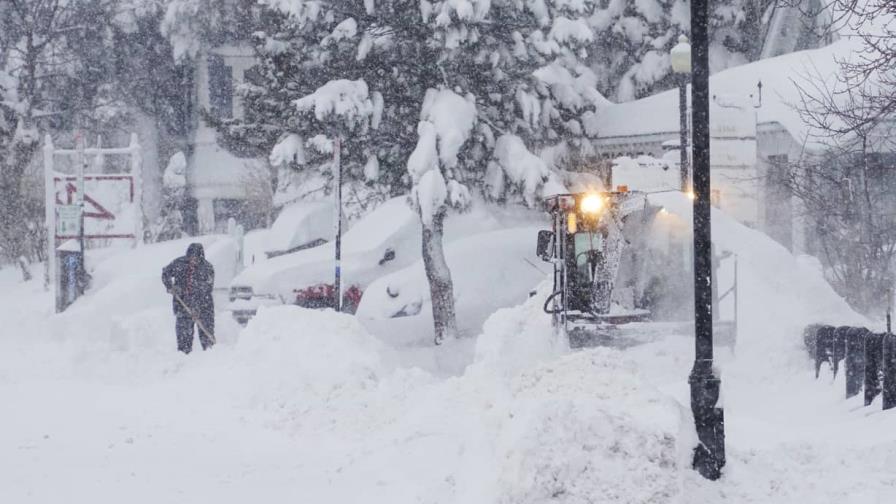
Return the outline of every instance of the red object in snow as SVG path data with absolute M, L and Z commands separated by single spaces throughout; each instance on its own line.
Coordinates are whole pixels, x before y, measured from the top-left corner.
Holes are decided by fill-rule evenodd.
M 319 309 L 324 308 L 334 308 L 335 288 L 333 284 L 322 283 L 302 289 L 295 289 L 296 299 L 294 303 L 302 307 Z M 359 304 L 363 293 L 357 285 L 351 285 L 343 294 L 342 311 L 348 313 L 355 313 Z

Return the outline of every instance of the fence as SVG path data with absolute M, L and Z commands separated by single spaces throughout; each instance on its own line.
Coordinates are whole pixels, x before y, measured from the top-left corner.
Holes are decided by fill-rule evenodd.
M 804 329 L 804 344 L 814 360 L 816 378 L 820 376 L 821 367 L 825 364 L 829 365 L 835 376 L 842 370 L 845 374 L 845 397 L 850 398 L 864 391 L 864 406 L 870 406 L 877 396 L 882 394 L 882 405 L 884 410 L 896 407 L 896 336 L 889 332 L 875 333 L 863 327 L 836 326 L 813 324 Z

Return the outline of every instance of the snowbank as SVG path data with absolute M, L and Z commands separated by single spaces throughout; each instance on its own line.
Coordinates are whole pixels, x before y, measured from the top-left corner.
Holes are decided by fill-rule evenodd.
M 677 502 L 680 472 L 688 467 L 681 455 L 689 450 L 689 436 L 682 437 L 682 409 L 640 379 L 634 365 L 618 351 L 602 349 L 566 355 L 565 345 L 557 344 L 547 353 L 535 351 L 505 354 L 501 369 L 494 368 L 499 356 L 492 351 L 496 346 L 511 347 L 511 342 L 520 338 L 520 345 L 549 346 L 554 333 L 544 330 L 544 317 L 533 317 L 533 301 L 493 315 L 480 339 L 491 342 L 478 351 L 477 362 L 459 377 L 440 381 L 416 369 L 398 369 L 378 374 L 371 366 L 358 368 L 371 373 L 369 380 L 352 370 L 344 374 L 352 377 L 326 405 L 298 410 L 285 426 L 304 443 L 322 448 L 334 462 L 327 474 L 329 501 L 353 502 L 371 495 L 388 502 L 492 502 L 497 503 L 582 502 L 598 494 L 622 503 Z M 347 362 L 376 361 L 370 353 L 346 349 Z M 289 327 L 304 323 L 305 311 L 294 311 Z M 330 371 L 321 372 L 323 383 L 331 383 Z M 301 393 L 295 393 L 289 401 L 300 402 Z M 318 359 L 327 355 L 309 348 Z
M 744 226 L 720 210 L 712 208 L 712 238 L 718 252 L 728 251 L 738 255 L 738 317 L 739 321 L 737 347 L 738 355 L 749 353 L 756 361 L 749 358 L 737 361 L 757 366 L 752 374 L 772 381 L 784 371 L 801 370 L 808 359 L 802 346 L 802 329 L 810 323 L 826 323 L 834 325 L 868 325 L 869 321 L 857 313 L 838 295 L 824 278 L 821 271 L 804 258 L 796 258 L 784 247 L 763 233 Z M 650 202 L 665 208 L 667 212 L 689 226 L 692 221 L 692 203 L 681 192 L 650 194 Z
M 503 461 L 498 480 L 499 496 L 494 502 L 519 503 L 561 502 L 576 503 L 594 501 L 635 503 L 656 502 L 666 504 L 680 500 L 680 472 L 690 471 L 688 436 L 680 434 L 689 419 L 682 408 L 638 378 L 634 363 L 626 360 L 619 352 L 607 349 L 596 350 L 576 353 L 520 375 L 512 381 L 512 401 L 507 424 L 502 430 L 498 445 L 499 460 Z
M 568 341 L 556 335 L 551 325 L 551 319 L 543 310 L 543 301 L 550 293 L 552 287 L 550 282 L 544 280 L 537 290 L 536 295 L 531 297 L 522 304 L 511 308 L 499 309 L 486 320 L 483 326 L 481 335 L 476 339 L 473 368 L 487 369 L 491 372 L 515 373 L 555 358 L 569 351 Z
M 344 413 L 343 408 L 351 409 L 354 398 L 375 388 L 387 371 L 388 351 L 380 342 L 368 334 L 352 316 L 327 310 L 311 310 L 293 306 L 262 307 L 240 335 L 231 357 L 234 361 L 228 380 L 228 390 L 241 394 L 248 405 L 273 411 L 282 420 L 306 417 L 302 422 L 317 421 L 323 425 Z

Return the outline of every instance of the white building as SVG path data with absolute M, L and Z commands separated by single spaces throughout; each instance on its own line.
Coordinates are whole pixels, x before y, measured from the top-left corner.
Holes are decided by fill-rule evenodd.
M 843 40 L 822 48 L 796 52 L 728 69 L 710 77 L 711 174 L 714 196 L 719 206 L 744 223 L 766 233 L 795 252 L 806 252 L 806 235 L 797 201 L 781 183 L 790 163 L 805 158 L 806 154 L 820 149 L 794 106 L 799 103 L 798 83 L 809 77 L 831 79 L 838 71 L 837 59 L 843 59 L 855 49 L 853 41 Z M 610 159 L 623 155 L 634 156 L 644 154 L 662 158 L 671 143 L 677 150 L 680 118 L 678 90 L 674 89 L 636 101 L 612 105 L 598 112 L 596 122 L 588 126 L 595 129 L 599 138 L 595 141 L 600 157 Z M 762 81 L 761 102 L 758 85 Z
M 187 180 L 188 193 L 195 203 L 195 232 L 204 233 L 224 230 L 227 220 L 232 217 L 249 228 L 257 227 L 260 223 L 255 222 L 260 209 L 252 207 L 258 203 L 252 199 L 257 195 L 257 184 L 261 181 L 270 181 L 270 172 L 264 159 L 239 158 L 230 153 L 216 142 L 216 131 L 198 116 L 192 146 L 188 155 Z M 197 110 L 202 109 L 219 118 L 241 118 L 244 112 L 241 100 L 235 91 L 239 84 L 246 81 L 256 63 L 252 48 L 247 45 L 226 45 L 202 51 L 197 59 L 196 86 Z

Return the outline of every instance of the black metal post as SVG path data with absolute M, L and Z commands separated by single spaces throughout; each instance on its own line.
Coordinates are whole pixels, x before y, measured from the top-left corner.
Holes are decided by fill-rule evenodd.
M 691 35 L 693 79 L 692 83 L 693 145 L 693 191 L 695 195 L 693 202 L 694 242 L 695 334 L 695 363 L 689 379 L 691 391 L 691 403 L 699 444 L 694 451 L 693 467 L 705 478 L 713 480 L 718 479 L 725 464 L 724 417 L 722 408 L 717 407 L 720 391 L 720 379 L 715 376 L 713 368 L 711 211 L 710 198 L 710 138 L 709 125 L 708 10 L 707 0 L 691 0 Z
M 896 336 L 889 332 L 882 335 L 882 373 L 883 377 L 882 384 L 882 406 L 883 410 L 887 410 L 896 407 Z
M 846 354 L 847 334 L 852 328 L 848 326 L 839 326 L 834 329 L 831 357 L 833 375 L 835 378 L 840 370 L 840 364 L 845 358 Z
M 853 327 L 847 333 L 845 347 L 845 360 L 844 364 L 845 370 L 846 392 L 846 397 L 849 398 L 859 394 L 861 392 L 865 374 L 865 348 L 866 334 L 870 332 L 866 328 L 858 327 Z
M 883 355 L 883 345 L 884 333 L 869 333 L 866 334 L 864 349 L 864 358 L 865 362 L 864 377 L 864 405 L 868 407 L 881 392 L 881 375 Z
M 680 167 L 681 191 L 686 193 L 689 189 L 688 160 L 688 131 L 687 108 L 687 94 L 688 74 L 684 74 L 680 75 L 679 92 L 680 130 Z
M 334 291 L 334 310 L 341 313 L 342 306 L 341 277 L 341 245 L 342 223 L 342 177 L 343 179 L 341 160 L 341 140 L 337 137 L 334 141 L 334 160 L 336 172 L 336 221 L 335 244 L 335 268 Z

